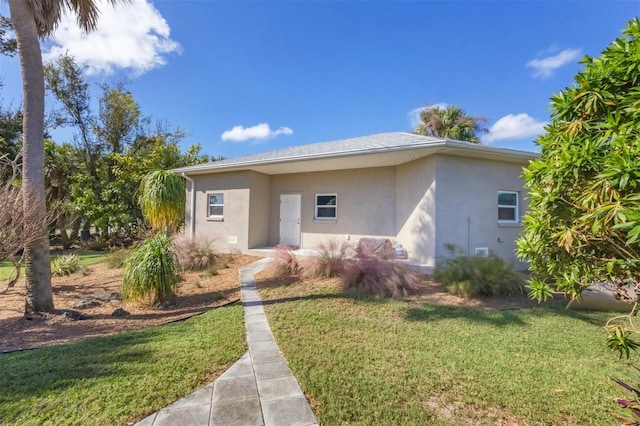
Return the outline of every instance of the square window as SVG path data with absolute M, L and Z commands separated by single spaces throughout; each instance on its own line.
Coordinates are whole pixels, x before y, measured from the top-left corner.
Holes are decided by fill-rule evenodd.
M 316 194 L 315 199 L 315 219 L 326 220 L 335 220 L 337 217 L 337 194 Z
M 498 191 L 498 223 L 519 223 L 518 210 L 518 192 L 508 191 Z
M 223 216 L 224 206 L 224 194 L 220 193 L 214 193 L 208 195 L 208 217 L 219 217 Z

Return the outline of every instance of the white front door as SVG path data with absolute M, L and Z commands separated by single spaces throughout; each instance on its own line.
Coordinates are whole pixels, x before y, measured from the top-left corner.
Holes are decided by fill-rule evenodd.
M 280 194 L 280 244 L 285 245 L 299 247 L 300 245 L 301 230 L 300 223 L 301 201 L 301 194 Z

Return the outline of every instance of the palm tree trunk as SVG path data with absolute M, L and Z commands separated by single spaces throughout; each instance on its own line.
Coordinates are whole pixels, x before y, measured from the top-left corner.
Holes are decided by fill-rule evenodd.
M 54 310 L 50 272 L 50 258 L 46 217 L 46 205 L 44 175 L 44 78 L 39 38 L 33 14 L 28 0 L 8 0 L 11 17 L 17 39 L 23 86 L 23 181 L 22 185 L 24 201 L 23 205 L 25 222 L 42 224 L 42 233 L 39 239 L 26 245 L 24 255 L 26 262 L 26 292 L 25 315 Z

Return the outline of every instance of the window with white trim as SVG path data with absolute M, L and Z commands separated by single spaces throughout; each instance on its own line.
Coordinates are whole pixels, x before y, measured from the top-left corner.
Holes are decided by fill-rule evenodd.
M 337 194 L 315 194 L 315 219 L 320 220 L 335 220 L 337 217 Z
M 498 191 L 498 223 L 519 223 L 519 196 L 518 192 L 512 191 Z
M 209 193 L 208 196 L 208 217 L 222 217 L 224 209 L 224 193 Z

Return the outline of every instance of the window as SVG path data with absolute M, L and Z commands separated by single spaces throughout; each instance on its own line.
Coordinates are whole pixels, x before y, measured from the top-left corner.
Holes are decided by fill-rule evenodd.
M 223 217 L 224 201 L 224 194 L 220 193 L 213 193 L 208 195 L 208 217 Z
M 518 193 L 510 191 L 498 191 L 498 222 L 503 223 L 518 223 L 519 219 L 518 214 Z
M 315 219 L 324 220 L 335 220 L 337 217 L 337 194 L 316 194 L 315 199 Z

